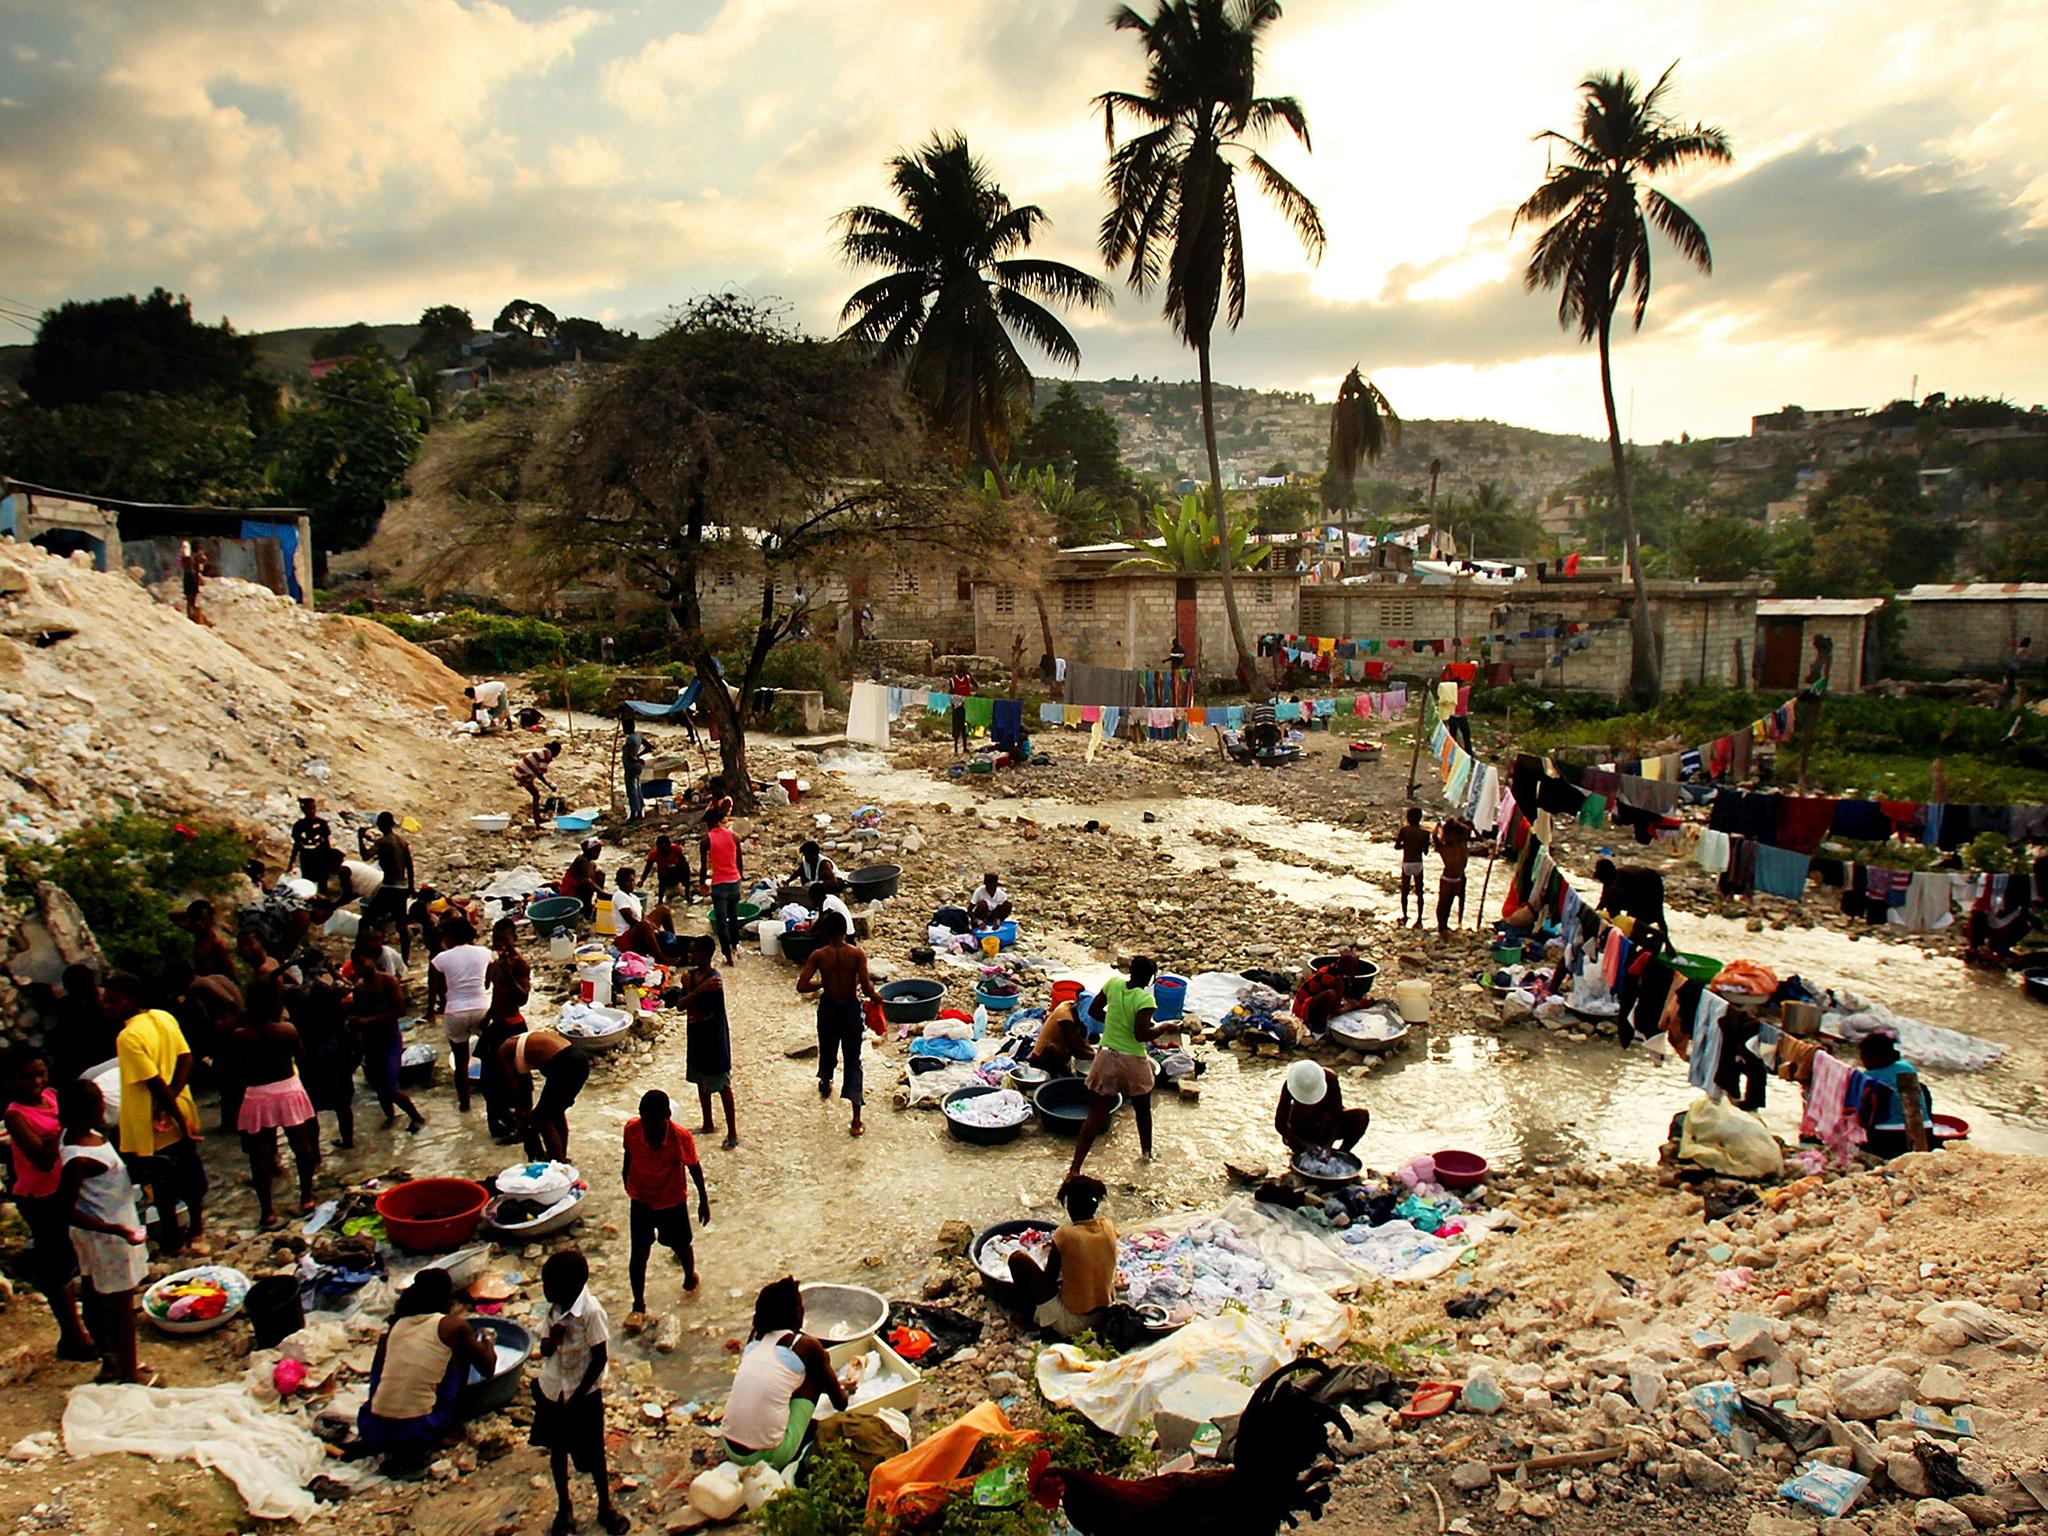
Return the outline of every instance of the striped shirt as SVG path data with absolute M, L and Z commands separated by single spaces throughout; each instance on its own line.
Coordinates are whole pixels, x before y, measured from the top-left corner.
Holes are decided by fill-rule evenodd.
M 516 764 L 512 773 L 516 781 L 523 783 L 531 783 L 545 776 L 553 761 L 544 748 L 524 754 Z

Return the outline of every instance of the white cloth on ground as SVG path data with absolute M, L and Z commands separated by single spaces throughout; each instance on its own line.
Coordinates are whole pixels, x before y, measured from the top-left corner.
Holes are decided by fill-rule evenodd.
M 303 1485 L 322 1473 L 337 1474 L 340 1464 L 331 1462 L 322 1443 L 298 1419 L 262 1409 L 238 1383 L 204 1388 L 149 1388 L 133 1385 L 80 1385 L 69 1392 L 62 1418 L 64 1446 L 72 1458 L 115 1453 L 141 1454 L 158 1461 L 187 1460 L 223 1474 L 233 1483 L 251 1515 L 259 1519 L 307 1520 L 318 1507 Z

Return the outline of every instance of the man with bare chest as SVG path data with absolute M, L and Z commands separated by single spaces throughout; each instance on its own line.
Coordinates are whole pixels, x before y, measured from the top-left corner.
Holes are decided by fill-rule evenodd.
M 837 911 L 826 911 L 813 926 L 819 942 L 805 962 L 797 980 L 797 990 L 802 995 L 818 994 L 819 1086 L 821 1099 L 829 1099 L 836 1061 L 843 1055 L 844 1071 L 840 1096 L 852 1106 L 851 1136 L 862 1136 L 863 1077 L 860 1059 L 865 1014 L 863 999 L 878 1001 L 864 952 L 848 940 L 846 923 Z

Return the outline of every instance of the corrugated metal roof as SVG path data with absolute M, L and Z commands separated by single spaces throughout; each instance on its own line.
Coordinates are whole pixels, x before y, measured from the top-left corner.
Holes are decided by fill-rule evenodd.
M 1833 598 L 1759 598 L 1757 605 L 1758 617 L 1855 617 L 1866 616 L 1882 608 L 1885 599 L 1872 597 L 1843 599 Z
M 1981 583 L 1919 584 L 1899 595 L 1901 601 L 1988 601 L 2021 600 L 2048 601 L 2048 583 L 2038 582 L 2017 583 Z

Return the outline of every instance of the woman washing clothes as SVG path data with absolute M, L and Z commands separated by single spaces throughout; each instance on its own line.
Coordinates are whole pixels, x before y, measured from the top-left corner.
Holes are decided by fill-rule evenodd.
M 1097 1214 L 1107 1190 L 1100 1180 L 1084 1175 L 1067 1179 L 1058 1196 L 1070 1219 L 1055 1231 L 1044 1267 L 1021 1251 L 1010 1255 L 1011 1280 L 1035 1303 L 1034 1320 L 1038 1326 L 1069 1340 L 1098 1327 L 1116 1297 L 1118 1233 L 1111 1221 Z
M 1100 1043 L 1086 1080 L 1092 1100 L 1080 1130 L 1067 1178 L 1077 1177 L 1093 1144 L 1106 1127 L 1119 1094 L 1129 1100 L 1139 1130 L 1141 1154 L 1147 1162 L 1153 1159 L 1151 1103 L 1156 1074 L 1145 1048 L 1151 1041 L 1179 1034 L 1177 1023 L 1155 1024 L 1156 1000 L 1149 986 L 1158 968 L 1151 957 L 1139 956 L 1131 959 L 1128 979 L 1111 975 L 1091 1005 L 1090 1016 L 1105 1023 Z
M 1081 1017 L 1079 998 L 1065 998 L 1052 1008 L 1042 1025 L 1028 1064 L 1056 1076 L 1073 1076 L 1092 1063 L 1095 1053 L 1089 1041 L 1086 1023 Z
M 1275 1129 L 1292 1156 L 1309 1151 L 1351 1151 L 1370 1128 L 1370 1112 L 1363 1108 L 1345 1110 L 1338 1076 L 1317 1062 L 1305 1059 L 1293 1062 L 1286 1072 L 1275 1115 Z
M 1865 1151 L 1876 1157 L 1893 1158 L 1911 1150 L 1900 1080 L 1901 1074 L 1916 1073 L 1914 1065 L 1900 1056 L 1895 1038 L 1883 1033 L 1865 1036 L 1859 1044 L 1860 1069 L 1853 1079 L 1850 1088 L 1858 1121 L 1865 1127 Z M 1931 1094 L 1921 1085 L 1921 1121 L 1927 1125 L 1933 1112 Z
M 728 1458 L 743 1467 L 760 1463 L 779 1471 L 787 1467 L 805 1445 L 819 1398 L 826 1397 L 842 1412 L 848 1407 L 849 1390 L 835 1373 L 822 1343 L 803 1331 L 804 1307 L 800 1286 L 788 1276 L 764 1286 L 756 1300 L 752 1329 L 731 1388 L 722 1427 Z
M 382 1456 L 386 1475 L 419 1471 L 434 1452 L 454 1437 L 457 1400 L 471 1368 L 486 1380 L 496 1373 L 496 1350 L 470 1327 L 446 1268 L 422 1268 L 398 1298 L 390 1326 L 380 1340 L 372 1364 L 368 1396 L 356 1422 L 364 1454 Z

